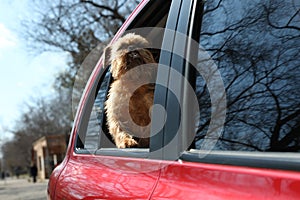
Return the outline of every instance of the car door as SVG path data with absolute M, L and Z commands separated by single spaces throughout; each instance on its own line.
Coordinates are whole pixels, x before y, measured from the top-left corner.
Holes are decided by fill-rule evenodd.
M 299 103 L 299 77 L 300 71 L 299 48 L 299 10 L 294 1 L 255 1 L 249 2 L 216 0 L 204 2 L 195 0 L 193 1 L 182 1 L 179 10 L 179 18 L 175 26 L 176 33 L 172 33 L 172 42 L 172 50 L 165 54 L 170 56 L 166 63 L 169 67 L 167 84 L 166 95 L 155 100 L 163 104 L 166 110 L 165 117 L 165 124 L 156 143 L 161 145 L 156 149 L 161 149 L 157 155 L 163 159 L 162 168 L 158 183 L 150 199 L 298 199 L 300 195 L 299 128 L 300 120 Z M 193 95 L 199 103 L 194 104 Z M 189 88 L 193 88 L 195 92 L 191 92 Z
M 104 103 L 106 100 L 112 77 L 109 71 L 109 66 L 104 66 L 103 61 L 101 59 L 92 74 L 81 101 L 72 131 L 71 140 L 65 160 L 53 173 L 53 177 L 58 176 L 55 186 L 52 180 L 50 188 L 55 187 L 55 192 L 54 199 L 149 199 L 157 182 L 160 172 L 160 161 L 156 160 L 150 159 L 153 148 L 152 144 L 147 148 L 118 149 L 111 138 L 106 126 L 106 117 L 104 109 Z M 173 19 L 168 17 L 170 13 L 175 13 L 174 6 L 170 6 L 172 1 L 142 1 L 140 5 L 136 9 L 121 28 L 112 41 L 117 40 L 121 35 L 131 32 L 142 35 L 152 40 L 153 44 L 152 49 L 155 57 L 159 58 L 160 51 L 160 47 L 165 30 L 164 29 L 167 23 L 171 23 Z M 177 5 L 176 1 L 172 5 Z

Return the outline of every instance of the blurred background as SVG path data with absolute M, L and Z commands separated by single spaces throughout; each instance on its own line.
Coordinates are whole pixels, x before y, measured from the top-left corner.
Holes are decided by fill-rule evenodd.
M 30 168 L 35 164 L 38 169 L 38 178 L 43 179 L 48 178 L 55 166 L 61 162 L 64 157 L 73 120 L 82 91 L 91 72 L 101 55 L 102 50 L 139 2 L 139 0 L 115 0 L 111 1 L 101 0 L 96 1 L 82 0 L 2 0 L 0 6 L 0 86 L 2 94 L 0 100 L 0 136 L 1 178 L 30 174 Z

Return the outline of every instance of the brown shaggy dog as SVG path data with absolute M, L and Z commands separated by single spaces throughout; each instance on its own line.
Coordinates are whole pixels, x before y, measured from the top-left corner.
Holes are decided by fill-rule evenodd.
M 149 46 L 148 40 L 139 35 L 129 33 L 116 41 L 113 45 L 107 47 L 104 53 L 104 64 L 111 64 L 110 70 L 114 80 L 111 85 L 105 106 L 109 131 L 113 138 L 117 147 L 119 148 L 134 147 L 148 147 L 149 143 L 151 115 L 150 109 L 153 104 L 154 88 L 154 84 L 156 77 L 157 65 L 150 51 L 144 48 Z

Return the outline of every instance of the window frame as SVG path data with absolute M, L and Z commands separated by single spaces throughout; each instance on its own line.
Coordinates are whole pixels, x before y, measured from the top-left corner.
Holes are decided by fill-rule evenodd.
M 272 169 L 283 170 L 300 171 L 300 157 L 299 153 L 270 152 L 259 152 L 237 151 L 212 151 L 208 153 L 204 151 L 198 150 L 185 151 L 181 156 L 180 159 L 184 161 L 204 163 L 213 164 L 219 164 L 226 165 L 247 167 Z
M 159 98 L 154 98 L 154 104 L 158 104 L 163 106 L 168 114 L 166 122 L 162 130 L 154 136 L 150 143 L 153 143 L 154 149 L 156 153 L 151 155 L 153 159 L 173 160 L 179 157 L 184 150 L 185 146 L 189 145 L 185 139 L 187 137 L 186 133 L 191 133 L 190 121 L 191 117 L 189 113 L 192 108 L 187 104 L 188 98 L 184 97 L 187 87 L 183 81 L 179 81 L 173 77 L 175 71 L 186 77 L 192 83 L 195 78 L 195 71 L 191 64 L 196 59 L 197 55 L 189 53 L 199 47 L 193 46 L 193 41 L 199 41 L 201 23 L 194 24 L 194 21 L 202 21 L 204 2 L 201 0 L 193 0 L 191 1 L 181 1 L 179 6 L 178 4 L 175 10 L 179 13 L 176 23 L 170 24 L 165 28 L 172 30 L 164 41 L 168 41 L 172 38 L 173 43 L 167 42 L 163 44 L 162 49 L 171 49 L 171 52 L 162 52 L 160 64 L 165 65 L 170 67 L 168 71 L 161 68 L 158 71 L 158 82 L 168 85 L 168 87 L 156 87 L 155 92 Z M 176 89 L 179 91 L 181 99 L 177 99 L 168 88 L 172 85 L 176 85 Z M 182 129 L 178 131 L 174 125 L 182 123 Z M 184 58 L 176 54 L 176 52 L 183 52 L 187 59 Z M 177 103 L 178 101 L 183 107 L 182 120 L 181 117 L 181 110 Z M 182 42 L 182 36 L 186 36 L 187 40 Z M 174 131 L 179 133 L 178 137 L 173 135 Z M 154 122 L 151 126 L 157 126 Z M 168 145 L 171 141 L 172 145 Z M 155 112 L 153 114 L 155 117 Z

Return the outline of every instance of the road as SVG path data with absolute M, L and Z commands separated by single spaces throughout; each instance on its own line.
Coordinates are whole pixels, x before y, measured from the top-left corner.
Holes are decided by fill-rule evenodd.
M 2 179 L 0 182 L 0 199 L 11 200 L 43 200 L 47 199 L 46 191 L 47 187 L 48 181 L 38 181 L 37 183 L 29 182 L 28 179 L 13 179 L 7 178 L 7 179 L 3 181 Z

